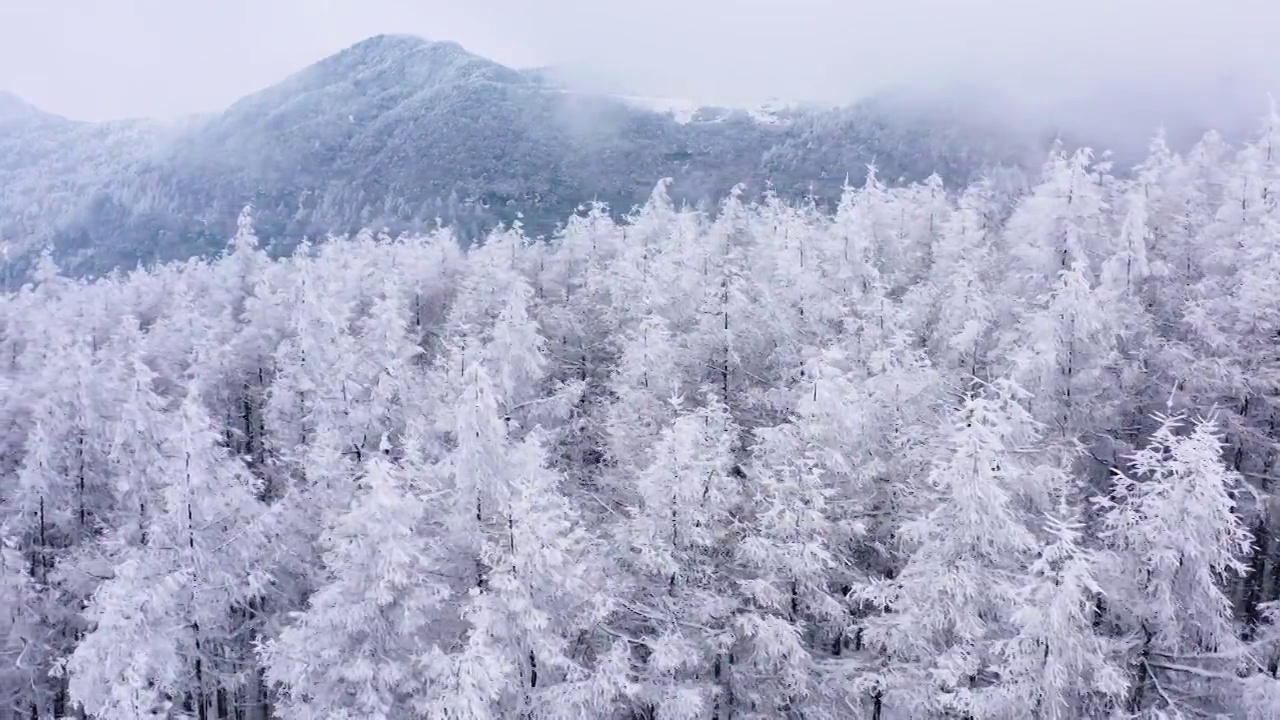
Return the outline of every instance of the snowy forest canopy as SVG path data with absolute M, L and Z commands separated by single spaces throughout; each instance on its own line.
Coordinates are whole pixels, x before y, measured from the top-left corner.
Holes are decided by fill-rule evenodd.
M 623 223 L 592 206 L 546 243 L 506 228 L 466 251 L 448 231 L 396 239 L 367 233 L 272 260 L 258 247 L 248 212 L 226 255 L 90 280 L 63 278 L 46 256 L 35 283 L 0 298 L 3 427 L 0 443 L 0 718 L 219 718 L 869 718 L 1280 717 L 1276 481 L 1280 367 L 1280 118 L 1271 113 L 1253 142 L 1233 149 L 1212 134 L 1183 156 L 1154 140 L 1148 160 L 1122 180 L 1088 151 L 1053 153 L 1028 192 L 1008 198 L 988 182 L 947 189 L 940 180 L 889 188 L 871 174 L 828 214 L 805 202 L 727 200 L 714 217 L 672 205 L 664 184 Z

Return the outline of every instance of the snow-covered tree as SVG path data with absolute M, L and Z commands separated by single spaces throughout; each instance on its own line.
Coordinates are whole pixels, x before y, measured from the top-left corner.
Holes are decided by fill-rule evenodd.
M 1096 601 L 1103 593 L 1095 577 L 1101 564 L 1112 557 L 1091 550 L 1083 544 L 1083 524 L 1062 507 L 1046 521 L 1038 557 L 1029 566 L 1029 576 L 1017 595 L 1019 602 L 1012 618 L 1016 633 L 999 647 L 997 666 L 1002 689 L 993 703 L 996 716 L 1056 719 L 1082 716 L 1105 717 L 1120 704 L 1128 684 L 1121 668 L 1116 662 L 1122 644 L 1098 634 L 1095 628 Z
M 928 717 L 955 713 L 982 716 L 1000 700 L 998 648 L 1014 633 L 1014 614 L 1020 606 L 1021 572 L 1035 556 L 1038 542 L 1019 506 L 1018 494 L 1037 474 L 1026 453 L 1037 438 L 1039 428 L 1022 405 L 1024 391 L 1004 380 L 983 394 L 968 396 L 954 418 L 942 452 L 926 483 L 936 497 L 935 507 L 903 524 L 900 534 L 911 550 L 904 567 L 890 579 L 872 580 L 857 593 L 884 612 L 864 619 L 861 634 L 872 663 L 865 681 L 872 694 L 873 714 L 886 706 L 891 713 L 914 717 Z
M 745 476 L 743 525 L 734 555 L 739 593 L 745 606 L 735 620 L 734 696 L 755 716 L 768 717 L 788 713 L 818 712 L 836 702 L 843 693 L 822 663 L 836 628 L 841 631 L 848 618 L 846 606 L 830 583 L 839 560 L 833 543 L 841 537 L 831 518 L 838 512 L 823 465 L 821 437 L 812 417 L 802 416 L 792 422 L 756 431 L 750 464 Z
M 270 530 L 263 525 L 264 510 L 256 498 L 256 480 L 219 445 L 218 435 L 194 392 L 189 392 L 171 423 L 163 464 L 147 469 L 151 485 L 159 490 L 146 542 L 126 550 L 115 564 L 113 576 L 98 587 L 85 614 L 93 625 L 66 662 L 72 699 L 98 717 L 166 717 L 174 711 L 205 715 L 238 686 L 253 655 L 235 620 L 236 612 L 263 591 L 269 579 Z
M 444 565 L 427 517 L 432 498 L 430 486 L 411 487 L 385 455 L 378 451 L 367 460 L 351 507 L 337 516 L 324 537 L 325 582 L 308 602 L 308 607 L 263 651 L 269 679 L 282 687 L 278 712 L 295 718 L 400 718 L 413 716 L 418 697 L 427 693 L 430 678 L 418 665 L 431 649 L 431 625 L 441 622 L 441 606 L 449 595 L 449 588 L 440 578 Z
M 1203 704 L 1239 688 L 1221 688 L 1222 680 L 1233 686 L 1242 643 L 1235 633 L 1232 604 L 1222 584 L 1246 569 L 1243 561 L 1253 545 L 1251 536 L 1235 512 L 1242 479 L 1222 462 L 1223 443 L 1210 420 L 1197 421 L 1187 434 L 1178 434 L 1185 424 L 1181 417 L 1165 417 L 1147 446 L 1133 456 L 1129 473 L 1118 473 L 1112 494 L 1098 499 L 1105 512 L 1106 539 L 1118 559 L 1106 574 L 1107 606 L 1120 630 L 1136 636 L 1129 671 L 1135 675 L 1128 707 L 1134 713 L 1181 713 L 1207 710 Z
M 725 405 L 712 395 L 705 407 L 683 412 L 665 429 L 654 451 L 653 463 L 636 478 L 638 505 L 632 509 L 618 540 L 629 545 L 624 561 L 631 574 L 635 595 L 623 607 L 643 649 L 638 669 L 638 703 L 661 717 L 700 717 L 733 700 L 728 695 L 732 638 L 728 623 L 739 601 L 729 573 L 729 551 L 737 537 L 733 514 L 740 501 L 741 486 L 734 456 L 737 431 Z

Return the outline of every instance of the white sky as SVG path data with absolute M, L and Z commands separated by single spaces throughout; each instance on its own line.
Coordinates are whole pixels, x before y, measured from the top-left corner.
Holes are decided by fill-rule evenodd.
M 382 32 L 408 33 L 438 40 L 455 40 L 472 51 L 515 66 L 573 63 L 651 94 L 721 100 L 772 97 L 840 102 L 872 88 L 903 80 L 934 81 L 963 75 L 968 81 L 1014 83 L 1029 94 L 1123 80 L 1147 88 L 1242 69 L 1280 75 L 1280 43 L 1273 40 L 1280 23 L 1280 0 L 753 0 L 175 0 L 0 0 L 0 86 L 48 110 L 85 120 L 145 115 L 167 116 L 218 109 L 360 39 Z

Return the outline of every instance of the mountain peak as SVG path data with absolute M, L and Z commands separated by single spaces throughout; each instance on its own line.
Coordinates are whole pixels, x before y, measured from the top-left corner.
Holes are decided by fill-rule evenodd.
M 15 120 L 25 120 L 36 119 L 49 116 L 49 114 L 13 93 L 0 89 L 0 121 Z
M 440 62 L 478 64 L 503 67 L 492 61 L 469 52 L 458 43 L 451 41 L 434 41 L 407 34 L 379 34 L 358 42 L 322 60 L 311 67 L 319 67 L 327 65 L 358 66 L 377 64 L 403 63 L 407 66 L 417 63 L 439 64 Z
M 242 99 L 222 114 L 225 132 L 232 136 L 242 134 L 250 126 L 270 127 L 273 133 L 285 128 L 319 124 L 331 121 L 349 125 L 355 119 L 381 116 L 414 97 L 440 89 L 479 82 L 520 84 L 528 81 L 516 71 L 467 51 L 455 42 L 438 42 L 411 35 L 383 34 L 367 38 L 329 56 L 271 87 Z
M 389 33 L 375 35 L 355 43 L 335 53 L 321 62 L 335 58 L 369 56 L 386 56 L 405 55 L 423 51 L 436 46 L 456 46 L 456 43 L 446 42 L 434 42 L 418 36 L 406 34 Z
M 388 45 L 415 46 L 421 46 L 431 44 L 431 42 L 419 36 L 405 33 L 383 33 L 371 36 L 352 45 L 351 48 L 358 48 L 364 46 L 384 46 Z
M 268 91 L 296 92 L 335 85 L 384 86 L 399 86 L 403 89 L 429 87 L 453 80 L 485 80 L 517 84 L 526 81 L 519 73 L 500 64 L 469 52 L 456 42 L 428 40 L 417 36 L 401 34 L 382 34 L 365 39 L 321 60 Z

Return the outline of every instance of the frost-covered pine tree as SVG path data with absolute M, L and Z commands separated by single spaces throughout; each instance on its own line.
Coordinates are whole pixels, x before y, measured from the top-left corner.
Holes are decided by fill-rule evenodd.
M 1021 573 L 1036 555 L 1037 541 L 1017 500 L 1023 485 L 1036 474 L 1027 453 L 1037 439 L 1038 427 L 1022 404 L 1025 392 L 1009 381 L 1002 381 L 981 394 L 968 395 L 957 412 L 939 458 L 926 481 L 936 504 L 924 513 L 904 521 L 899 533 L 910 549 L 905 565 L 892 578 L 873 580 L 857 590 L 858 596 L 882 611 L 863 620 L 860 637 L 866 648 L 867 673 L 861 684 L 868 688 L 871 717 L 936 717 L 951 714 L 983 716 L 1002 701 L 998 649 L 1015 632 L 1014 615 L 1021 605 Z
M 841 537 L 831 517 L 839 513 L 824 465 L 820 436 L 813 417 L 802 416 L 786 424 L 757 430 L 744 480 L 742 530 L 734 552 L 734 572 L 744 607 L 735 620 L 734 696 L 739 707 L 750 717 L 775 717 L 788 714 L 810 715 L 847 700 L 841 674 L 827 662 L 829 646 L 848 621 L 847 608 L 831 582 L 839 557 L 834 543 Z
M 1116 558 L 1105 575 L 1106 607 L 1117 630 L 1135 637 L 1127 663 L 1132 680 L 1128 706 L 1130 712 L 1155 716 L 1230 708 L 1240 690 L 1235 670 L 1240 667 L 1241 642 L 1235 631 L 1232 604 L 1222 584 L 1245 570 L 1244 558 L 1251 551 L 1252 537 L 1235 513 L 1242 478 L 1222 463 L 1223 443 L 1210 420 L 1199 420 L 1184 435 L 1185 421 L 1177 416 L 1162 418 L 1148 445 L 1131 458 L 1128 472 L 1117 473 L 1111 494 L 1098 500 L 1103 509 L 1106 538 Z
M 643 319 L 636 330 L 624 338 L 622 349 L 610 386 L 614 398 L 606 410 L 604 424 L 609 459 L 616 465 L 619 473 L 632 474 L 644 468 L 662 431 L 675 418 L 671 398 L 680 397 L 685 385 L 679 365 L 679 351 L 666 322 L 660 315 L 652 314 Z
M 1019 321 L 1016 338 L 1004 347 L 1003 355 L 1011 375 L 1024 385 L 1039 389 L 1031 402 L 1035 417 L 1048 426 L 1062 439 L 1073 440 L 1091 428 L 1116 427 L 1117 375 L 1113 370 L 1118 363 L 1117 342 L 1120 331 L 1117 304 L 1119 297 L 1096 285 L 1084 262 L 1076 262 L 1059 273 L 1045 296 L 1036 300 Z
M 447 575 L 428 513 L 435 498 L 430 485 L 411 485 L 385 454 L 379 451 L 366 460 L 351 507 L 337 515 L 323 537 L 325 574 L 320 589 L 309 598 L 307 606 L 263 651 L 268 679 L 282 688 L 277 712 L 300 719 L 345 717 L 387 720 L 414 716 L 418 697 L 429 693 L 429 675 L 418 666 L 433 646 L 432 626 L 441 622 L 442 606 L 451 591 L 440 575 Z
M 165 439 L 164 463 L 145 470 L 151 477 L 149 485 L 159 490 L 146 543 L 126 549 L 116 561 L 112 577 L 98 587 L 85 614 L 92 626 L 67 660 L 72 700 L 97 717 L 164 718 L 177 711 L 205 716 L 225 704 L 253 662 L 252 651 L 234 618 L 237 610 L 265 591 L 269 576 L 270 531 L 264 525 L 264 510 L 257 498 L 257 480 L 220 446 L 219 439 L 193 388 L 170 421 L 173 427 Z
M 486 570 L 483 587 L 472 589 L 460 613 L 469 625 L 468 636 L 484 638 L 489 656 L 485 663 L 497 663 L 504 671 L 491 702 L 495 717 L 529 713 L 542 717 L 568 718 L 606 714 L 621 693 L 626 679 L 615 661 L 594 669 L 580 665 L 574 656 L 586 642 L 607 657 L 614 641 L 599 644 L 597 627 L 611 607 L 611 597 L 596 557 L 571 505 L 561 491 L 559 475 L 548 468 L 538 433 L 503 448 L 507 461 L 493 495 L 490 524 L 479 553 Z M 454 671 L 473 661 L 466 652 L 448 660 Z
M 0 655 L 8 660 L 0 671 L 0 707 L 14 716 L 40 716 L 51 705 L 52 697 L 46 681 L 47 669 L 55 662 L 54 649 L 45 639 L 49 632 L 42 618 L 44 601 L 29 568 L 28 559 L 14 547 L 17 543 L 11 538 L 0 535 L 0 604 L 4 609 L 0 614 Z
M 610 702 L 619 684 L 601 681 L 597 673 L 576 663 L 569 640 L 588 641 L 611 605 L 592 546 L 562 488 L 560 475 L 548 467 L 541 432 L 530 432 L 522 441 L 511 437 L 499 409 L 497 393 L 483 362 L 470 362 L 456 402 L 453 432 L 455 446 L 443 462 L 449 481 L 445 528 L 462 584 L 458 612 L 463 624 L 457 642 L 436 647 L 426 659 L 436 680 L 429 702 L 456 708 L 482 708 L 496 718 L 511 713 L 533 712 L 549 716 L 572 716 L 576 712 L 594 713 Z M 483 687 L 454 681 L 473 674 L 484 679 Z
M 989 351 L 996 318 L 995 293 L 991 275 L 991 264 L 996 254 L 994 230 L 986 225 L 990 190 L 984 183 L 970 188 L 959 199 L 957 210 L 937 228 L 932 253 L 934 260 L 930 281 L 935 289 L 935 320 L 932 325 L 931 350 L 941 367 L 958 370 L 971 377 L 985 378 Z
M 1077 717 L 1106 717 L 1122 704 L 1128 685 L 1122 667 L 1117 663 L 1123 644 L 1096 631 L 1097 601 L 1103 592 L 1096 579 L 1101 564 L 1114 560 L 1109 554 L 1093 551 L 1084 545 L 1083 526 L 1064 505 L 1046 519 L 1039 553 L 1028 569 L 1029 575 L 1018 592 L 1018 604 L 1013 615 L 1014 635 L 997 647 L 1000 687 L 991 704 L 996 717 L 1032 717 L 1054 720 Z
M 736 539 L 734 511 L 740 500 L 741 489 L 734 456 L 737 430 L 724 404 L 712 396 L 705 407 L 682 412 L 664 432 L 654 450 L 653 462 L 636 478 L 638 502 L 619 533 L 618 542 L 626 544 L 623 563 L 630 575 L 630 596 L 622 607 L 627 627 L 642 648 L 636 670 L 640 711 L 656 713 L 659 717 L 699 718 L 734 705 L 729 695 L 731 667 L 729 651 L 733 644 L 728 622 L 739 601 L 729 573 L 729 551 Z
M 368 315 L 363 319 L 356 333 L 361 353 L 352 371 L 351 403 L 355 406 L 351 412 L 357 428 L 364 435 L 355 449 L 358 462 L 363 456 L 373 454 L 384 440 L 397 439 L 404 433 L 410 406 L 424 402 L 419 394 L 423 384 L 417 360 L 422 348 L 411 337 L 407 308 L 399 288 L 393 282 L 387 282 L 372 304 Z

